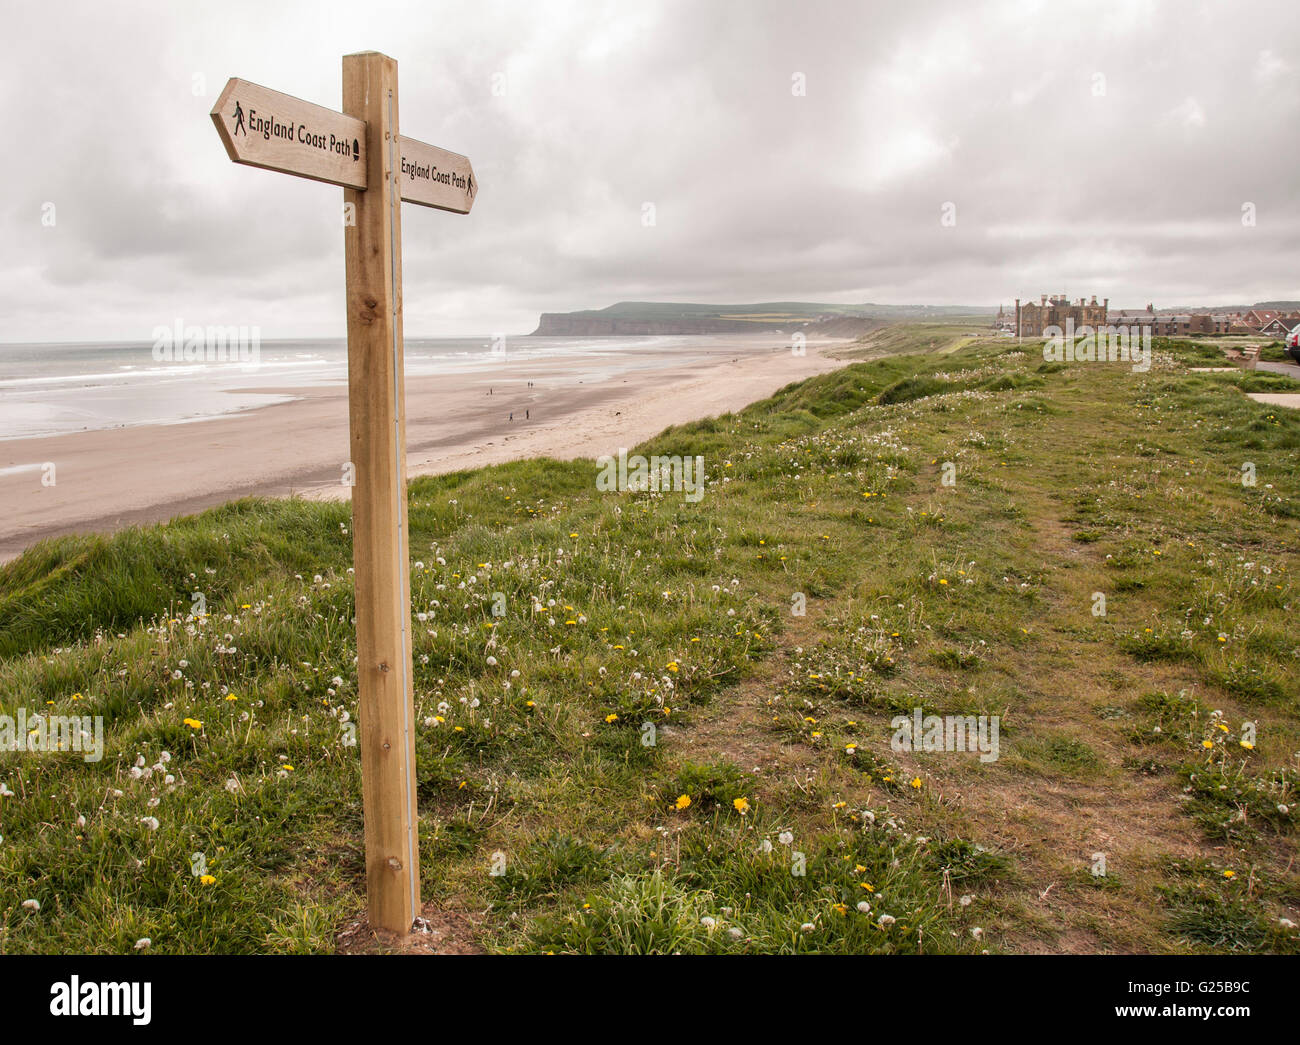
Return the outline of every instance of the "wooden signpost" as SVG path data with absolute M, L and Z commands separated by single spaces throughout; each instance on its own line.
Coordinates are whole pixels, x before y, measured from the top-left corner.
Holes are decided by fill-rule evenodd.
M 399 135 L 397 61 L 375 51 L 343 57 L 343 113 L 232 78 L 210 114 L 231 160 L 344 187 L 350 445 L 356 480 L 352 495 L 360 734 L 368 904 L 371 927 L 407 932 L 421 910 L 415 772 L 404 402 L 400 201 L 468 214 L 479 188 L 467 158 Z

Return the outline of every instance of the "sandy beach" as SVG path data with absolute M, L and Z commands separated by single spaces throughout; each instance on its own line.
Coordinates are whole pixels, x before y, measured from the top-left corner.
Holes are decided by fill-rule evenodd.
M 111 532 L 125 526 L 162 521 L 248 495 L 346 498 L 350 488 L 340 482 L 348 451 L 347 387 L 330 387 L 255 389 L 296 396 L 292 401 L 184 424 L 146 425 L 0 442 L 0 561 L 10 560 L 38 539 L 76 532 Z M 794 356 L 785 337 L 736 335 L 701 337 L 698 351 L 664 366 L 647 352 L 644 369 L 593 381 L 590 360 L 577 356 L 503 362 L 487 371 L 406 380 L 408 467 L 410 477 L 473 468 L 536 455 L 567 459 L 597 456 L 635 445 L 670 425 L 736 410 L 790 383 L 844 365 L 825 352 L 843 341 L 810 341 L 805 355 Z M 46 462 L 55 464 L 55 484 L 42 485 Z

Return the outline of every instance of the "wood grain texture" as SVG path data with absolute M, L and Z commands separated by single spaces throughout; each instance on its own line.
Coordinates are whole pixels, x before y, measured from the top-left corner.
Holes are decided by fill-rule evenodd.
M 470 161 L 467 157 L 403 136 L 399 139 L 401 147 L 401 191 L 403 201 L 456 213 L 468 214 L 479 190 Z
M 210 114 L 231 161 L 355 189 L 367 188 L 366 126 L 363 120 L 233 77 L 227 84 Z
M 350 444 L 356 479 L 352 500 L 360 730 L 368 904 L 372 927 L 407 933 L 420 910 L 411 647 L 403 369 L 402 365 L 401 248 L 398 128 L 397 63 L 384 55 L 370 52 L 343 57 L 343 109 L 366 126 L 367 190 L 345 189 L 345 201 L 355 207 L 355 224 L 345 228 Z

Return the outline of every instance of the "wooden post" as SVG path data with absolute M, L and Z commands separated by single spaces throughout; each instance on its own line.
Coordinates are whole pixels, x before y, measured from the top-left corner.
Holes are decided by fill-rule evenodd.
M 349 390 L 350 454 L 356 480 L 352 500 L 360 730 L 369 921 L 373 927 L 408 932 L 420 911 L 406 485 L 400 216 L 402 201 L 459 214 L 469 214 L 479 190 L 469 158 L 399 134 L 397 62 L 380 53 L 366 52 L 343 57 L 343 113 L 233 77 L 209 114 L 231 161 L 344 187 Z
M 344 199 L 354 212 L 355 224 L 345 226 L 350 433 L 351 458 L 357 480 L 352 492 L 360 731 L 368 904 L 370 926 L 406 933 L 420 911 L 410 618 L 401 281 L 401 200 L 397 62 L 373 51 L 343 57 L 343 111 L 365 123 L 366 190 L 344 188 Z

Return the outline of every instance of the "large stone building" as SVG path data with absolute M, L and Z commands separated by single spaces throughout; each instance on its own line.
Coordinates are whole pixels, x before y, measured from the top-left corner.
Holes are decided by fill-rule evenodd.
M 1022 304 L 1020 299 L 1016 299 L 1016 329 L 1019 336 L 1043 336 L 1046 328 L 1054 326 L 1064 331 L 1067 320 L 1072 320 L 1074 330 L 1086 325 L 1095 329 L 1106 325 L 1109 299 L 1099 303 L 1094 295 L 1089 302 L 1081 297 L 1076 303 L 1063 296 L 1042 295 L 1038 304 L 1031 302 Z

